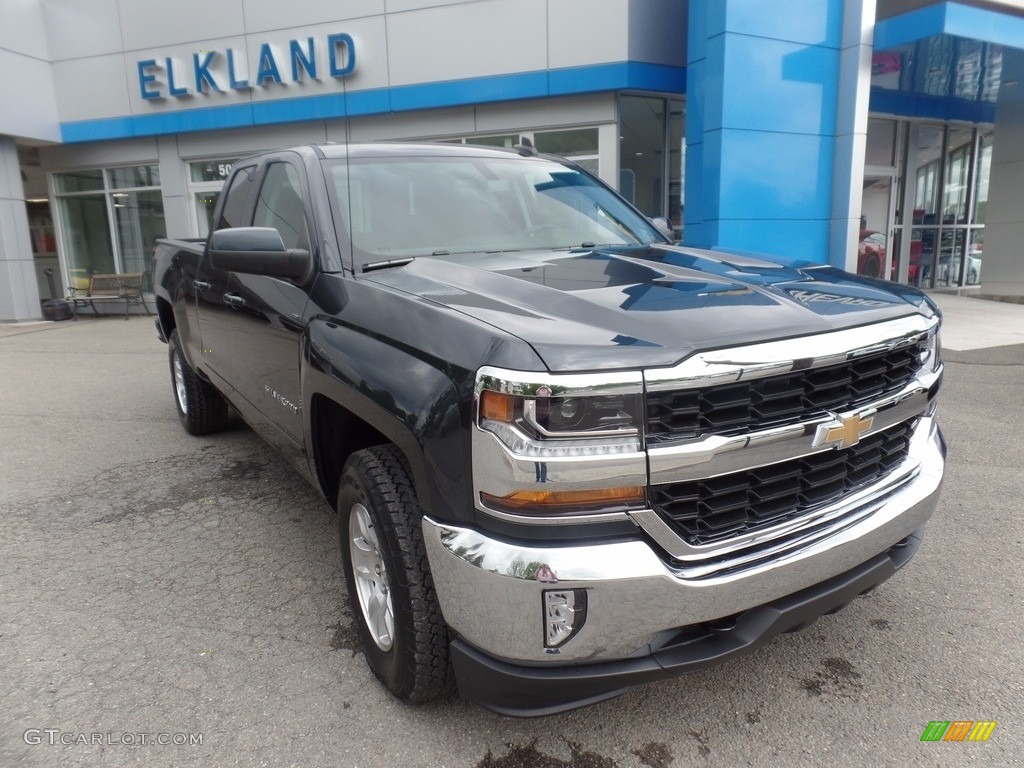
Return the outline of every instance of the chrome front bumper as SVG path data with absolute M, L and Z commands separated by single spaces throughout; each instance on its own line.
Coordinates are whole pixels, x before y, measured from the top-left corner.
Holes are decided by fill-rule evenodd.
M 773 549 L 768 558 L 745 557 L 733 567 L 694 571 L 691 564 L 671 558 L 638 529 L 636 539 L 608 543 L 548 546 L 506 541 L 480 531 L 423 519 L 423 531 L 433 579 L 446 621 L 465 643 L 489 656 L 519 664 L 538 665 L 591 663 L 645 656 L 680 628 L 728 617 L 812 587 L 866 563 L 922 527 L 935 510 L 942 481 L 946 447 L 933 417 L 923 417 L 920 421 L 898 481 L 888 478 L 865 490 L 863 507 L 839 516 L 824 515 L 822 524 L 791 540 L 791 546 Z M 587 620 L 578 633 L 561 648 L 544 647 L 543 591 L 550 589 L 587 589 Z

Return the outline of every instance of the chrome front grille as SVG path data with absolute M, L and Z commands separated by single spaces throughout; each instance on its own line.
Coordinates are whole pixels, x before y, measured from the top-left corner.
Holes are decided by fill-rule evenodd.
M 653 509 L 688 545 L 696 546 L 716 543 L 776 525 L 812 512 L 883 479 L 906 459 L 917 419 L 901 423 L 869 436 L 847 449 L 825 451 L 794 459 L 702 480 L 654 486 L 650 489 Z
M 647 440 L 649 445 L 710 435 L 737 435 L 801 422 L 829 412 L 851 410 L 903 389 L 916 375 L 920 367 L 921 344 L 917 343 L 833 365 L 796 371 L 785 374 L 698 388 L 647 392 Z

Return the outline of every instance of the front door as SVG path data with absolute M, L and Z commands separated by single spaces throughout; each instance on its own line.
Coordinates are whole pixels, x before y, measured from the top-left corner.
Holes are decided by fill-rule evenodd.
M 281 449 L 301 467 L 304 463 L 300 369 L 301 337 L 305 324 L 303 316 L 308 297 L 308 285 L 298 285 L 285 279 L 227 271 L 213 278 L 210 303 L 220 305 L 210 313 L 216 316 L 209 342 L 215 370 L 236 393 L 236 405 L 250 423 L 266 439 Z M 310 240 L 306 214 L 308 191 L 302 166 L 286 152 L 263 162 L 252 212 L 251 226 L 276 228 L 287 248 L 310 249 Z M 207 328 L 204 324 L 204 345 L 207 339 Z

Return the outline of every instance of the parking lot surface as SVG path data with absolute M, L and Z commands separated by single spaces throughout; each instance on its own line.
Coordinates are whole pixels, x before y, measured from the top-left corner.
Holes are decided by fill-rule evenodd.
M 314 491 L 238 420 L 224 433 L 197 439 L 184 434 L 174 413 L 166 355 L 147 318 L 86 320 L 0 327 L 0 766 L 463 766 L 475 768 L 582 768 L 696 766 L 1009 765 L 1024 762 L 1024 661 L 1021 560 L 1024 543 L 1024 416 L 1024 344 L 1006 345 L 990 334 L 949 347 L 940 415 L 950 448 L 944 496 L 916 558 L 891 581 L 841 611 L 726 666 L 633 690 L 611 701 L 567 714 L 527 721 L 497 716 L 456 698 L 417 708 L 397 703 L 371 676 L 359 652 L 342 583 L 334 517 Z M 920 741 L 931 721 L 997 721 L 987 743 Z M 1024 333 L 1024 306 L 998 306 L 1000 328 Z M 958 297 L 944 302 L 952 337 L 957 316 L 986 310 Z

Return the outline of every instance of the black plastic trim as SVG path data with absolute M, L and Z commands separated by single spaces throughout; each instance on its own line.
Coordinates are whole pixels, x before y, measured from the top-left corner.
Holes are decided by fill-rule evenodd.
M 721 621 L 685 628 L 646 656 L 593 664 L 550 666 L 526 666 L 493 658 L 456 637 L 451 644 L 451 655 L 461 696 L 487 709 L 506 715 L 528 717 L 555 714 L 615 697 L 634 685 L 673 677 L 709 667 L 761 647 L 777 635 L 805 627 L 822 615 L 833 613 L 888 579 L 914 556 L 923 538 L 924 526 L 894 546 L 857 567 L 824 582 Z

